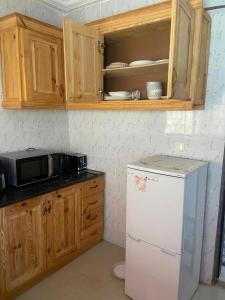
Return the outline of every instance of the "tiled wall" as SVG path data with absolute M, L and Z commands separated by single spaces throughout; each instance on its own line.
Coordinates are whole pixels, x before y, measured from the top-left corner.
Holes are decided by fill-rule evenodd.
M 110 241 L 124 247 L 125 237 L 126 191 L 126 167 L 127 163 L 149 155 L 161 153 L 183 156 L 210 161 L 207 198 L 202 273 L 202 281 L 210 283 L 212 278 L 218 211 L 222 158 L 223 158 L 225 131 L 225 43 L 225 9 L 210 11 L 212 19 L 212 39 L 210 53 L 208 86 L 207 87 L 206 106 L 204 111 L 182 112 L 98 111 L 69 111 L 70 139 L 70 147 L 72 151 L 80 151 L 88 154 L 89 166 L 106 172 L 106 185 L 105 238 Z M 147 5 L 159 1 L 143 0 L 127 0 L 123 1 L 117 0 L 110 0 L 106 1 L 99 1 L 95 4 L 78 8 L 68 14 L 83 23 L 96 19 L 108 16 L 134 8 Z M 176 151 L 176 143 L 184 143 L 184 152 Z M 209 0 L 208 5 L 213 4 Z M 168 233 L 168 240 L 171 233 Z
M 4 110 L 0 108 L 0 152 L 5 151 L 13 151 L 19 149 L 24 149 L 30 147 L 46 148 L 58 150 L 69 149 L 68 121 L 68 115 L 63 111 L 56 111 L 50 110 L 46 111 L 42 110 L 41 111 L 21 110 Z M 57 26 L 61 24 L 60 19 L 61 17 L 58 11 L 52 9 L 44 5 L 37 1 L 31 0 L 0 0 L 0 16 L 2 16 L 16 11 L 28 15 Z M 1 71 L 0 74 L 0 103 L 3 97 L 2 90 Z

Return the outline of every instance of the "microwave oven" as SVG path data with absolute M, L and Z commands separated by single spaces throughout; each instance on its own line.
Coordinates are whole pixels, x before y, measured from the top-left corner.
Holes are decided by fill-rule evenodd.
M 60 175 L 60 160 L 61 154 L 55 153 L 51 153 L 50 151 L 35 149 L 31 148 L 24 151 L 11 152 L 5 153 L 0 153 L 0 160 L 3 165 L 5 171 L 6 183 L 8 185 L 18 187 L 45 180 L 56 177 Z

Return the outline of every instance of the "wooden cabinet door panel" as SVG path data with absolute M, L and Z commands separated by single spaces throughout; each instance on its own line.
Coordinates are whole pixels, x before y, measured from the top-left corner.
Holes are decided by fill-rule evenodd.
M 80 246 L 80 227 L 81 205 L 81 185 L 77 185 L 70 188 L 64 189 L 50 194 L 46 197 L 47 209 L 48 213 L 47 218 L 47 263 L 48 267 L 61 262 L 63 258 L 72 253 L 78 250 Z
M 191 100 L 196 104 L 204 104 L 207 80 L 208 68 L 209 52 L 211 29 L 211 20 L 208 14 L 204 10 L 203 8 L 197 8 L 195 15 L 195 30 L 194 35 L 193 58 L 193 64 L 191 78 Z
M 9 291 L 24 283 L 38 275 L 44 271 L 45 267 L 46 236 L 45 235 L 45 220 L 43 216 L 43 209 L 44 201 L 42 197 L 38 197 L 31 200 L 7 207 L 3 212 L 3 228 L 5 236 L 5 264 L 6 290 Z
M 69 102 L 91 102 L 101 100 L 99 92 L 102 88 L 102 75 L 101 70 L 103 66 L 103 51 L 101 48 L 103 41 L 103 36 L 98 32 L 74 21 L 68 18 L 64 18 L 63 22 L 64 40 L 65 73 L 66 99 Z
M 20 63 L 19 46 L 18 48 L 19 42 L 19 38 L 18 29 L 13 29 L 13 30 L 2 33 L 0 38 L 1 40 L 1 55 L 2 69 L 3 89 L 4 101 L 15 102 L 20 101 L 22 97 L 21 90 L 21 82 Z
M 176 99 L 183 99 L 187 100 L 190 99 L 190 84 L 191 80 L 192 58 L 193 44 L 194 24 L 195 18 L 194 9 L 189 5 L 187 0 L 172 0 L 172 7 L 171 39 L 170 48 L 169 67 L 168 80 L 168 97 Z
M 34 32 L 25 29 L 21 29 L 22 45 L 22 51 L 24 66 L 25 90 L 25 97 L 27 101 L 49 102 L 50 105 L 52 102 L 63 103 L 63 64 L 62 41 L 60 38 L 52 37 Z

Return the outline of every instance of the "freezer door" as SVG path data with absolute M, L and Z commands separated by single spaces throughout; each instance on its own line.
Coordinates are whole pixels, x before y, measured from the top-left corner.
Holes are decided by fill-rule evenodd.
M 184 202 L 184 190 L 185 180 L 180 178 L 140 171 L 128 169 L 127 182 L 127 213 L 126 232 L 134 235 L 144 241 L 161 248 L 170 250 L 179 254 L 181 253 L 182 235 L 183 206 Z
M 142 241 L 135 240 L 131 237 L 127 236 L 126 243 L 126 268 L 125 293 L 134 300 L 178 300 L 179 279 L 180 267 L 180 256 L 150 245 Z

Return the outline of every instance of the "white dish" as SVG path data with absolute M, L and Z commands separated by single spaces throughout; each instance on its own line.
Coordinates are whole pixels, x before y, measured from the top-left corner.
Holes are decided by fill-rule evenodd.
M 124 281 L 125 277 L 125 263 L 126 262 L 123 261 L 119 262 L 113 265 L 112 269 L 112 273 L 115 277 L 119 279 L 123 279 Z
M 148 60 L 141 60 L 137 61 L 134 61 L 129 64 L 129 66 L 133 66 L 144 65 L 154 64 L 155 62 L 156 61 Z
M 119 96 L 115 97 L 117 96 L 104 96 L 104 100 L 109 101 L 117 101 L 128 100 L 132 100 L 132 97 L 130 96 L 117 97 Z
M 169 61 L 169 59 L 163 59 L 155 61 L 155 63 L 168 63 Z
M 126 91 L 119 91 L 115 92 L 108 92 L 109 95 L 115 97 L 113 96 L 120 97 L 126 97 L 130 96 L 130 92 Z
M 166 96 L 161 96 L 161 99 L 168 99 L 168 97 Z

